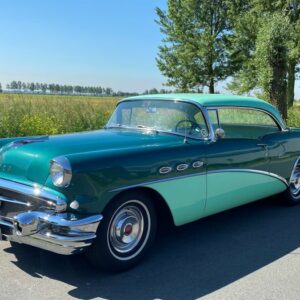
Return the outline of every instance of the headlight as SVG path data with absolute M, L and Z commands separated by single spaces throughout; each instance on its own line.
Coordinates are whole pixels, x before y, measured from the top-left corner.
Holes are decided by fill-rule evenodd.
M 72 176 L 72 172 L 71 167 L 69 160 L 65 157 L 60 157 L 55 158 L 51 161 L 50 168 L 50 173 L 52 180 L 53 184 L 58 187 L 66 187 L 70 184 Z

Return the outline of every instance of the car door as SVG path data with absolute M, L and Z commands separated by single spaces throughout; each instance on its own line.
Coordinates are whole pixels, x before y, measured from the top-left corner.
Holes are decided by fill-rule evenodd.
M 262 143 L 265 144 L 268 152 L 269 162 L 269 170 L 270 172 L 279 176 L 288 181 L 295 163 L 299 156 L 300 150 L 300 140 L 298 136 L 294 132 L 290 131 L 283 131 L 266 135 L 262 139 Z
M 209 110 L 209 116 L 214 128 L 222 128 L 225 132 L 224 138 L 220 138 L 212 142 L 207 145 L 207 198 L 205 210 L 205 214 L 208 215 L 263 198 L 284 190 L 285 187 L 283 183 L 269 173 L 269 159 L 268 148 L 261 137 L 278 130 L 277 125 L 271 122 L 275 122 L 265 113 L 261 111 L 253 109 L 238 107 L 221 107 Z

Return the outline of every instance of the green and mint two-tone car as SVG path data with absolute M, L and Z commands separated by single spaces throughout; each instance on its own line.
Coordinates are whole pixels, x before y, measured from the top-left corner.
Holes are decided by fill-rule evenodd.
M 253 98 L 225 95 L 185 94 L 166 94 L 131 97 L 120 101 L 105 128 L 101 130 L 63 135 L 4 139 L 0 140 L 0 236 L 6 240 L 22 243 L 66 255 L 84 251 L 95 265 L 107 270 L 124 270 L 136 264 L 153 244 L 159 218 L 171 217 L 176 227 L 219 212 L 279 193 L 288 204 L 299 204 L 300 198 L 300 130 L 287 127 L 276 108 L 264 101 Z

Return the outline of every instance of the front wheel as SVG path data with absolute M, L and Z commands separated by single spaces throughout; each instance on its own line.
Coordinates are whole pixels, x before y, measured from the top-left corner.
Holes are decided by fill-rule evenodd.
M 97 232 L 97 237 L 93 244 L 88 250 L 87 254 L 93 264 L 98 267 L 107 271 L 121 271 L 132 267 L 145 255 L 147 251 L 152 245 L 154 241 L 156 230 L 156 213 L 151 199 L 145 194 L 138 192 L 128 192 L 115 199 L 105 210 L 103 214 L 103 220 L 100 225 Z

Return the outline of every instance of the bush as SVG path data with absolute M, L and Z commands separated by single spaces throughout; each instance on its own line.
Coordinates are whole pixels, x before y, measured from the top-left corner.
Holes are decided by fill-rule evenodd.
M 300 129 L 300 107 L 296 106 L 295 106 L 290 109 L 289 108 L 288 115 L 288 126 L 295 127 L 299 127 Z
M 19 134 L 24 136 L 29 135 L 52 135 L 60 133 L 61 129 L 61 124 L 57 123 L 54 117 L 48 116 L 44 113 L 40 114 L 42 115 L 25 115 L 21 121 L 20 124 L 19 130 Z

